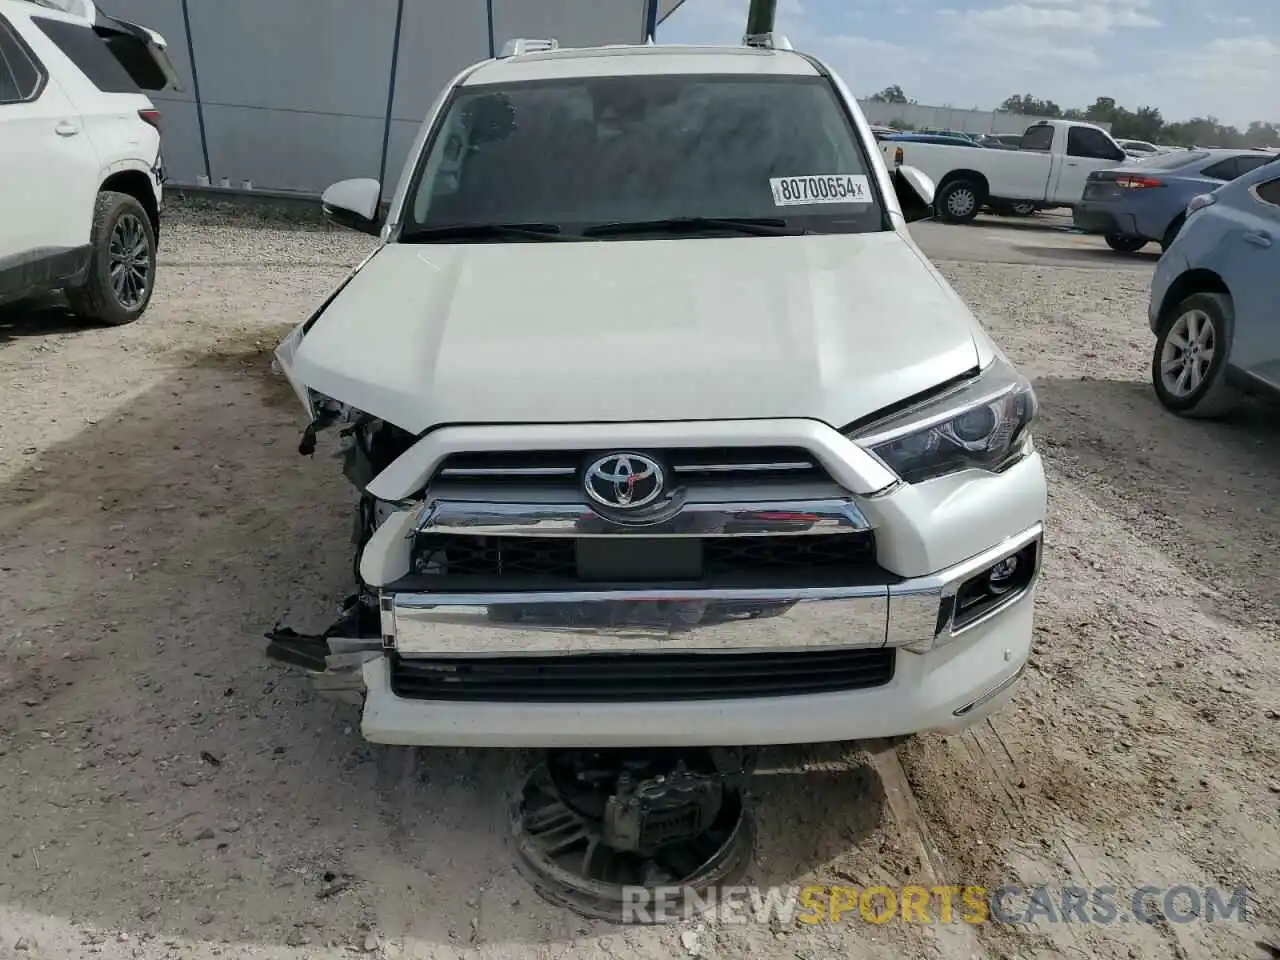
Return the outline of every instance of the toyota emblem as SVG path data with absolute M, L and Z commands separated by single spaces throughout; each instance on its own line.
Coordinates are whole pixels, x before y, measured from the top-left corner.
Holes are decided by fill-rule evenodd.
M 612 509 L 637 509 L 653 503 L 663 495 L 665 486 L 664 472 L 660 464 L 650 457 L 633 453 L 611 453 L 590 463 L 584 472 L 583 485 L 587 496 L 597 504 Z

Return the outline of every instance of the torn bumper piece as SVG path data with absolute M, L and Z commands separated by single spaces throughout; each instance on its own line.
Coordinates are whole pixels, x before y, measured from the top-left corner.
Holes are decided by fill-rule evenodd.
M 266 654 L 268 658 L 312 672 L 314 689 L 325 697 L 357 706 L 363 705 L 365 687 L 363 675 L 364 662 L 383 656 L 382 641 L 378 631 L 378 612 L 352 598 L 338 621 L 323 633 L 312 635 L 301 634 L 288 627 L 278 627 L 267 633 L 268 644 Z

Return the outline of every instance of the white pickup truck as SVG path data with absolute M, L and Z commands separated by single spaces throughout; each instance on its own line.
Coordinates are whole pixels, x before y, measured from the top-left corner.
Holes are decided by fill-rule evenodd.
M 986 206 L 1017 208 L 1029 203 L 1036 209 L 1074 206 L 1080 199 L 1089 173 L 1124 163 L 1128 155 L 1103 129 L 1092 124 L 1048 119 L 1032 125 L 1024 132 L 1019 151 L 977 148 L 908 141 L 883 141 L 880 145 L 889 168 L 906 164 L 923 172 L 936 183 L 935 208 L 939 218 L 956 224 L 971 221 Z

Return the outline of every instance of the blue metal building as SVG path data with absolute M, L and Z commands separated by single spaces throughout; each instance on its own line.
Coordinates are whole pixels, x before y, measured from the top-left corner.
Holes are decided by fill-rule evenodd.
M 166 171 L 179 184 L 209 183 L 316 194 L 333 181 L 351 177 L 378 177 L 391 191 L 425 112 L 451 77 L 468 64 L 492 55 L 510 38 L 554 37 L 567 46 L 643 42 L 683 0 L 99 0 L 104 12 L 151 27 L 165 35 L 185 89 L 154 98 L 163 115 Z

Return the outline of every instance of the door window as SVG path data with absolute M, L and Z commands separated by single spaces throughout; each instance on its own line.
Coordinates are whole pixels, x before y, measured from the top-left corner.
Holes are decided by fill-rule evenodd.
M 1047 125 L 1029 127 L 1021 138 L 1020 143 L 1021 149 L 1043 152 L 1050 152 L 1052 145 L 1054 133 L 1054 127 Z
M 1275 157 L 1249 155 L 1236 158 L 1238 173 L 1241 176 L 1252 171 L 1257 168 L 1275 160 Z
M 1265 182 L 1254 187 L 1254 192 L 1257 197 L 1265 203 L 1269 204 L 1276 207 L 1280 207 L 1280 178 Z
M 140 89 L 127 70 L 92 28 L 69 22 L 38 17 L 32 20 L 102 93 L 141 93 Z
M 1232 157 L 1221 161 L 1206 168 L 1201 172 L 1204 177 L 1221 181 L 1230 181 L 1241 175 L 1237 158 Z
M 36 99 L 43 88 L 45 78 L 42 68 L 35 56 L 13 30 L 9 23 L 0 16 L 0 104 L 20 103 Z
M 1071 156 L 1092 159 L 1122 161 L 1126 158 L 1124 152 L 1114 145 L 1108 137 L 1100 131 L 1089 127 L 1071 127 L 1068 132 L 1067 153 Z
M 1207 177 L 1224 181 L 1230 181 L 1246 174 L 1270 161 L 1272 157 L 1245 155 L 1229 158 L 1205 169 L 1201 174 Z

